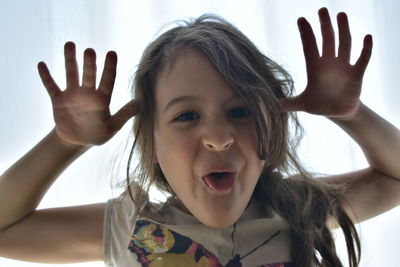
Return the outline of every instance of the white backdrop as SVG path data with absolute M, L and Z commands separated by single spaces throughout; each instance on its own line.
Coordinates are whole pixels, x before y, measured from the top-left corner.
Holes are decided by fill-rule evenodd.
M 378 1 L 368 0 L 348 1 L 344 0 L 328 1 L 317 0 L 291 1 L 287 0 L 275 1 L 248 0 L 244 1 L 173 1 L 83 0 L 70 1 L 64 0 L 53 1 L 47 0 L 0 0 L 0 143 L 0 173 L 2 173 L 44 137 L 54 126 L 50 100 L 37 74 L 36 66 L 39 61 L 45 61 L 61 88 L 65 84 L 63 44 L 70 40 L 77 44 L 78 61 L 82 64 L 82 52 L 89 46 L 97 51 L 98 70 L 102 69 L 104 57 L 108 50 L 117 51 L 119 58 L 118 73 L 111 106 L 112 114 L 130 99 L 129 89 L 130 78 L 145 46 L 158 35 L 163 25 L 174 20 L 197 16 L 207 12 L 221 15 L 240 29 L 264 52 L 284 66 L 293 76 L 299 93 L 306 83 L 304 61 L 296 21 L 298 17 L 304 16 L 311 22 L 320 41 L 317 11 L 322 6 L 329 7 L 332 19 L 340 11 L 348 12 L 353 41 L 353 60 L 359 55 L 364 34 L 372 33 L 374 40 L 373 55 L 364 80 L 362 101 L 399 128 L 400 124 L 400 109 L 397 103 L 400 99 L 397 82 L 400 58 L 398 48 L 400 44 L 400 20 L 397 13 L 400 5 L 396 0 Z M 112 187 L 111 176 L 124 178 L 126 155 L 122 155 L 123 147 L 132 121 L 129 121 L 121 131 L 105 145 L 93 148 L 70 166 L 52 186 L 38 208 L 67 206 L 105 201 L 119 194 L 120 190 Z M 301 148 L 304 161 L 313 171 L 336 174 L 366 167 L 366 162 L 356 144 L 329 120 L 301 113 L 301 118 L 307 134 Z M 399 207 L 380 216 L 359 225 L 363 248 L 362 266 L 396 266 L 400 252 Z M 41 264 L 22 262 L 0 258 L 0 266 L 50 266 Z M 63 266 L 103 266 L 103 262 L 96 262 Z M 345 260 L 342 238 L 338 234 L 338 248 Z M 111 173 L 115 161 L 115 167 Z

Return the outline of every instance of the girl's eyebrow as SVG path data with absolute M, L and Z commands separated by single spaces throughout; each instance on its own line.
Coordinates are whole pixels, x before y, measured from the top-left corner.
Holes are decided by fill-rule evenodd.
M 183 95 L 185 96 L 181 96 L 174 98 L 164 107 L 163 112 L 163 113 L 167 111 L 167 109 L 168 109 L 174 105 L 175 105 L 181 102 L 187 102 L 185 101 L 196 102 L 200 102 L 205 101 L 204 98 L 193 96 Z M 226 102 L 231 101 L 231 100 L 236 98 L 240 98 L 237 94 L 233 94 L 227 98 L 224 102 Z
M 172 99 L 165 107 L 163 111 L 164 112 L 168 111 L 166 110 L 168 109 L 174 105 L 178 104 L 178 103 L 187 101 L 196 102 L 203 101 L 203 98 L 198 97 L 194 96 L 190 96 L 184 95 L 185 96 L 180 96 Z

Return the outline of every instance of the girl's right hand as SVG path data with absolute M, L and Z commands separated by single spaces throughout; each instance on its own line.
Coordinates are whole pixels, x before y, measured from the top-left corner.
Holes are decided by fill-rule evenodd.
M 66 80 L 67 88 L 63 92 L 54 81 L 45 63 L 41 61 L 38 65 L 38 69 L 41 79 L 49 94 L 52 104 L 55 123 L 55 129 L 58 137 L 66 144 L 84 146 L 84 147 L 104 144 L 115 135 L 130 118 L 138 113 L 140 104 L 136 101 L 132 100 L 124 106 L 115 114 L 111 116 L 109 106 L 114 85 L 116 73 L 117 57 L 116 53 L 111 51 L 107 53 L 102 76 L 98 89 L 96 89 L 96 55 L 94 50 L 89 48 L 85 50 L 84 55 L 83 78 L 81 86 L 79 83 L 78 67 L 76 59 L 75 44 L 72 42 L 67 42 L 64 47 L 66 75 Z

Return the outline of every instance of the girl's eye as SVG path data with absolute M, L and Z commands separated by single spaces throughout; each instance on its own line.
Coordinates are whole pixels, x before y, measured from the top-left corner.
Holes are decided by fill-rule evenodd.
M 244 118 L 250 116 L 250 112 L 247 108 L 243 107 L 239 107 L 241 108 L 235 108 L 230 111 L 228 115 L 229 117 L 237 119 Z M 196 120 L 200 118 L 199 115 L 194 112 L 189 111 L 181 113 L 178 117 L 177 117 L 172 121 L 183 122 L 192 121 Z
M 174 119 L 174 121 L 189 121 L 194 120 L 199 118 L 199 116 L 193 112 L 184 112 Z
M 232 110 L 231 111 L 229 114 L 230 117 L 237 118 L 244 118 L 249 116 L 250 115 L 250 111 L 246 108 L 242 107 L 238 108 L 236 108 Z

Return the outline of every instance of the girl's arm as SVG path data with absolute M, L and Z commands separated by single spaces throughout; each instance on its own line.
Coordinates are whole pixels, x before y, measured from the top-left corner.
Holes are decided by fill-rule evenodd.
M 331 119 L 351 136 L 360 146 L 368 162 L 370 167 L 357 172 L 329 177 L 327 181 L 337 183 L 344 183 L 348 185 L 347 193 L 344 197 L 345 200 L 344 205 L 355 222 L 360 222 L 378 215 L 400 205 L 400 131 L 395 127 L 377 114 L 361 103 L 357 111 L 351 119 L 343 120 Z
M 34 211 L 48 189 L 58 176 L 61 173 L 77 158 L 89 149 L 89 147 L 85 147 L 62 144 L 56 133 L 54 128 L 49 134 L 25 155 L 0 176 L 0 229 L 4 229 L 28 215 Z
M 400 131 L 394 126 L 367 107 L 361 103 L 357 111 L 351 118 L 346 120 L 332 119 L 332 120 L 351 136 L 360 146 L 371 168 L 399 181 L 400 183 Z
M 79 84 L 78 69 L 75 54 L 75 45 L 70 42 L 65 44 L 65 60 L 67 87 L 63 92 L 53 80 L 45 64 L 39 63 L 38 68 L 40 76 L 51 98 L 55 123 L 54 129 L 36 146 L 0 176 L 0 256 L 30 261 L 52 263 L 60 263 L 102 260 L 103 215 L 105 203 L 65 208 L 58 208 L 43 210 L 36 210 L 37 206 L 48 189 L 60 173 L 76 159 L 94 145 L 100 145 L 106 142 L 124 125 L 127 120 L 137 113 L 137 105 L 135 101 L 131 101 L 121 109 L 115 115 L 111 116 L 109 106 L 115 78 L 117 58 L 115 52 L 109 52 L 106 57 L 103 74 L 98 89 L 95 88 L 96 82 L 96 74 L 95 53 L 93 49 L 85 50 L 82 85 Z
M 320 56 L 311 25 L 303 18 L 299 18 L 298 23 L 306 61 L 308 83 L 304 92 L 294 98 L 282 100 L 282 108 L 287 111 L 305 111 L 312 114 L 325 116 L 337 124 L 351 136 L 361 147 L 371 167 L 360 171 L 326 178 L 328 182 L 343 183 L 348 185 L 343 204 L 350 213 L 356 223 L 377 215 L 399 205 L 400 201 L 400 133 L 398 129 L 376 114 L 362 103 L 359 98 L 361 91 L 362 79 L 370 58 L 372 49 L 372 37 L 368 34 L 364 39 L 364 45 L 360 56 L 354 65 L 349 64 L 351 48 L 351 37 L 346 13 L 339 13 L 337 17 L 339 33 L 339 44 L 337 56 L 335 49 L 335 36 L 327 8 L 321 8 L 319 12 L 323 42 L 321 55 Z
M 61 143 L 54 129 L 49 134 L 5 172 L 0 177 L 0 257 L 4 257 L 27 261 L 33 261 L 47 263 L 78 262 L 86 260 L 102 260 L 102 234 L 104 205 L 91 206 L 75 208 L 69 208 L 41 210 L 36 209 L 44 195 L 59 174 L 89 148 L 68 146 Z

